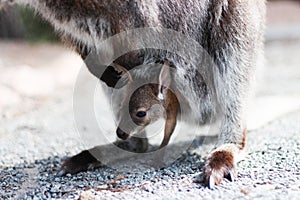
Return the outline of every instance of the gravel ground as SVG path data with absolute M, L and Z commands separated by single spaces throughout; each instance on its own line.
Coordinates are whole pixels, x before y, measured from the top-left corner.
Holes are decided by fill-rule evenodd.
M 207 137 L 203 145 L 203 137 L 198 137 L 188 151 L 184 152 L 182 156 L 172 164 L 163 169 L 131 170 L 135 172 L 125 172 L 121 169 L 115 169 L 104 167 L 95 170 L 62 177 L 55 176 L 61 164 L 67 157 L 75 154 L 85 149 L 93 147 L 94 143 L 83 143 L 82 138 L 77 132 L 73 117 L 72 102 L 73 87 L 79 69 L 83 65 L 79 57 L 57 45 L 47 46 L 0 42 L 0 163 L 0 199 L 135 199 L 194 199 L 198 198 L 209 199 L 299 199 L 300 193 L 300 103 L 300 72 L 299 63 L 300 41 L 295 39 L 300 37 L 297 27 L 298 8 L 295 4 L 286 2 L 282 4 L 276 3 L 269 5 L 271 11 L 268 15 L 268 27 L 266 51 L 266 66 L 264 74 L 257 86 L 257 92 L 250 108 L 249 122 L 248 153 L 245 159 L 239 163 L 238 178 L 235 182 L 224 181 L 219 187 L 212 190 L 207 189 L 197 182 L 201 181 L 202 169 L 206 154 L 214 144 L 213 137 Z M 101 119 L 105 129 L 113 134 L 107 136 L 112 141 L 115 137 L 115 126 L 111 120 L 107 106 L 97 106 L 99 113 L 105 113 Z M 286 30 L 282 31 L 282 24 L 288 23 L 282 18 L 287 14 L 286 20 L 293 23 L 286 25 L 293 32 L 292 37 Z M 92 133 L 94 129 L 87 129 L 86 133 Z M 279 37 L 285 40 L 278 41 Z
M 171 165 L 161 170 L 150 169 L 146 171 L 131 173 L 123 173 L 117 170 L 105 167 L 93 171 L 83 172 L 76 175 L 68 175 L 64 177 L 56 177 L 55 173 L 59 168 L 61 162 L 66 158 L 54 157 L 49 157 L 48 159 L 36 160 L 34 163 L 18 165 L 11 168 L 5 168 L 0 170 L 0 179 L 1 184 L 0 197 L 4 198 L 39 199 L 60 198 L 91 199 L 95 198 L 100 199 L 110 199 L 114 198 L 119 199 L 139 199 L 143 198 L 158 199 L 192 199 L 200 197 L 204 199 L 222 199 L 226 198 L 235 199 L 298 199 L 300 194 L 300 119 L 300 111 L 294 113 L 279 119 L 254 132 L 250 132 L 249 137 L 249 153 L 246 159 L 239 163 L 239 168 L 238 179 L 234 182 L 225 182 L 214 190 L 210 190 L 204 187 L 200 184 L 195 182 L 200 179 L 195 177 L 195 175 L 201 175 L 201 170 L 204 160 L 200 155 L 203 149 L 193 147 Z

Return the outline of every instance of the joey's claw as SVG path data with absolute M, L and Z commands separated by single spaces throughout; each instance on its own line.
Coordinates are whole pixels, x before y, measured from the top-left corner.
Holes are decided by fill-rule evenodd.
M 205 167 L 205 178 L 204 180 L 206 185 L 211 189 L 220 184 L 224 178 L 228 179 L 230 181 L 234 181 L 235 177 L 235 168 L 233 156 L 231 152 L 225 151 L 217 151 L 213 153 L 212 154 L 212 155 L 208 157 Z

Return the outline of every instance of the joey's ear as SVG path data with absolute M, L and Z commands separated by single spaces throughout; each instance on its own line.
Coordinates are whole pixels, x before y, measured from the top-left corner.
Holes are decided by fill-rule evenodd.
M 158 98 L 162 100 L 166 98 L 165 97 L 167 90 L 169 87 L 171 83 L 171 81 L 170 67 L 169 63 L 166 61 L 165 61 L 161 69 L 159 76 L 159 85 Z
M 132 82 L 132 77 L 127 69 L 120 65 L 116 63 L 113 63 L 111 66 L 115 68 L 115 70 L 119 73 L 120 79 L 119 77 L 117 84 L 116 82 L 115 88 L 121 88 L 127 84 L 128 83 Z

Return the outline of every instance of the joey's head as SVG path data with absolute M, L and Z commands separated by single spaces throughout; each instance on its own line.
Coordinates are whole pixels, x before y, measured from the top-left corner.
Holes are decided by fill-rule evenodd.
M 141 126 L 146 126 L 152 122 L 155 121 L 161 117 L 163 117 L 163 113 L 164 105 L 162 100 L 158 98 L 158 89 L 159 85 L 157 84 L 147 84 L 140 87 L 136 90 L 133 93 L 130 99 L 129 104 L 129 110 L 130 116 L 132 120 L 136 125 Z
M 151 83 L 145 84 L 139 87 L 134 87 L 134 81 L 130 78 L 130 82 L 126 92 L 126 94 L 119 113 L 119 125 L 116 132 L 118 137 L 122 139 L 127 139 L 131 135 L 140 133 L 146 126 L 156 121 L 161 118 L 166 117 L 167 113 L 166 112 L 168 104 L 167 104 L 174 95 L 169 95 L 170 91 L 168 88 L 171 82 L 170 75 L 170 71 L 169 66 L 165 64 L 161 69 L 159 75 L 157 84 Z

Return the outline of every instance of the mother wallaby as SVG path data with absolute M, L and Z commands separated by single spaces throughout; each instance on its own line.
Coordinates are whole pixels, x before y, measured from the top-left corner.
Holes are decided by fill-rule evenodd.
M 245 103 L 256 66 L 262 57 L 265 4 L 265 0 L 112 0 L 15 0 L 16 3 L 27 5 L 33 8 L 42 16 L 52 24 L 62 37 L 66 41 L 85 59 L 93 49 L 97 48 L 96 43 L 114 35 L 130 29 L 148 27 L 160 27 L 177 31 L 198 42 L 208 53 L 217 67 L 209 72 L 213 83 L 217 102 L 221 111 L 221 126 L 219 130 L 219 140 L 216 148 L 208 157 L 204 168 L 206 184 L 211 187 L 220 183 L 224 177 L 231 179 L 236 175 L 235 170 L 237 161 L 245 147 L 246 133 L 246 126 L 244 122 L 245 112 Z M 176 56 L 166 57 L 164 52 L 158 53 L 153 58 L 149 59 L 153 52 L 145 50 L 125 54 L 113 62 L 129 70 L 150 60 L 158 63 L 167 60 L 176 68 L 185 69 L 184 62 L 178 62 Z M 120 71 L 113 67 L 107 68 L 105 72 L 100 74 L 88 63 L 88 67 L 93 74 L 105 82 L 109 86 L 114 87 Z M 94 163 L 94 159 L 90 158 L 85 160 L 84 166 Z M 199 108 L 199 121 L 206 122 Z M 206 112 L 216 110 L 212 102 Z M 69 163 L 65 163 L 66 172 L 75 172 L 79 170 L 68 170 Z M 192 76 L 188 69 L 186 75 Z M 86 167 L 80 167 L 76 169 L 83 169 Z

